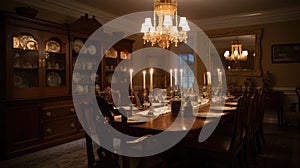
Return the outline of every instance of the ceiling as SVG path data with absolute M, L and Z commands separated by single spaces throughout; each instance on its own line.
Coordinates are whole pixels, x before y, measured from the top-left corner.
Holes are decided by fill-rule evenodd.
M 258 17 L 265 19 L 264 21 L 275 21 L 273 16 L 283 17 L 290 19 L 300 19 L 300 0 L 178 0 L 178 15 L 187 17 L 190 21 L 202 23 L 214 20 L 214 24 L 226 21 L 224 24 L 229 25 L 228 18 L 234 18 L 238 20 L 242 20 L 240 18 L 252 17 L 255 22 Z M 1 5 L 1 9 L 13 10 L 14 6 L 31 6 L 38 9 L 41 17 L 44 18 L 50 17 L 49 13 L 53 13 L 51 15 L 56 21 L 61 22 L 70 23 L 87 13 L 96 16 L 101 23 L 104 23 L 122 15 L 129 14 L 134 12 L 149 11 L 153 11 L 153 0 L 25 0 L 2 0 Z M 266 19 L 266 15 L 273 17 Z M 248 24 L 252 22 L 247 20 Z
M 278 8 L 300 5 L 300 0 L 237 0 L 178 0 L 178 14 L 186 17 L 192 20 L 215 17 L 227 15 L 234 15 L 244 13 L 251 13 L 256 12 Z M 107 0 L 103 1 L 99 0 L 74 0 L 80 3 L 95 7 L 106 12 L 114 14 L 118 16 L 140 11 L 149 11 L 153 10 L 153 0 Z

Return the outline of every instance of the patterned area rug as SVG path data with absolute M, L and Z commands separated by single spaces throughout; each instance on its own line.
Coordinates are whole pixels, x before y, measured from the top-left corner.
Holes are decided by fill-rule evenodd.
M 87 159 L 85 139 L 81 139 L 72 142 L 50 148 L 26 155 L 8 160 L 7 160 L 0 162 L 0 167 L 3 168 L 59 168 L 82 168 L 87 167 Z

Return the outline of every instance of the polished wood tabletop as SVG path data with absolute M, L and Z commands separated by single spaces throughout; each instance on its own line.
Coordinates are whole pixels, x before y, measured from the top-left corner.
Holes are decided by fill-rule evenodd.
M 182 113 L 177 114 L 179 115 L 175 115 L 171 112 L 169 112 L 155 117 L 149 117 L 145 116 L 149 119 L 148 120 L 144 122 L 131 123 L 127 123 L 127 124 L 126 128 L 134 130 L 134 131 L 138 130 L 144 133 L 158 133 L 164 131 L 174 132 L 187 131 L 191 132 L 192 131 L 198 131 L 202 129 L 205 124 L 208 124 L 217 119 L 217 117 L 211 117 L 205 117 L 205 115 L 199 117 L 199 116 L 192 115 L 192 113 L 188 114 L 190 115 L 185 115 Z M 222 115 L 217 116 L 219 117 L 225 118 L 225 117 L 228 113 L 228 111 L 225 112 L 221 111 L 217 112 L 210 109 L 210 104 L 206 104 L 208 105 L 199 106 L 198 111 L 198 113 L 206 113 L 204 114 L 211 113 L 217 113 Z M 126 129 L 122 125 L 120 129 Z

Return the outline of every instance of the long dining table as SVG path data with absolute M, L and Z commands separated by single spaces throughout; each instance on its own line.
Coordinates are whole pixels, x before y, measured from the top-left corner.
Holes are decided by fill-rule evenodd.
M 218 118 L 219 124 L 227 121 L 226 119 L 230 118 L 232 113 L 236 110 L 236 106 L 223 104 L 223 105 L 206 102 L 197 106 L 196 111 L 192 112 L 182 111 L 177 114 L 173 114 L 170 107 L 162 107 L 154 109 L 158 112 L 153 116 L 147 114 L 149 110 L 133 110 L 132 116 L 127 118 L 126 126 L 121 121 L 118 125 L 118 122 L 114 123 L 115 128 L 132 136 L 140 137 L 146 135 L 155 135 L 160 133 L 166 131 L 171 135 L 177 136 L 177 134 L 181 136 L 182 132 L 183 133 L 187 134 L 180 140 L 180 144 L 190 140 L 197 140 L 203 127 L 212 123 Z
M 131 111 L 130 116 L 131 117 L 125 118 L 118 115 L 114 116 L 115 121 L 112 126 L 117 130 L 126 134 L 137 137 L 141 137 L 145 135 L 155 135 L 165 131 L 176 134 L 183 132 L 187 132 L 181 142 L 192 139 L 198 138 L 202 128 L 207 124 L 212 123 L 216 118 L 220 119 L 219 123 L 226 122 L 226 118 L 228 118 L 233 111 L 234 113 L 236 106 L 224 104 L 220 106 L 219 104 L 213 104 L 209 102 L 205 103 L 201 104 L 197 107 L 197 111 L 191 112 L 187 115 L 182 112 L 175 114 L 171 112 L 170 107 L 159 107 L 154 109 L 158 112 L 153 115 L 148 115 L 148 110 L 139 110 L 127 107 L 124 107 L 125 111 Z M 122 163 L 123 167 L 128 167 L 129 162 L 125 158 Z M 128 120 L 125 122 L 121 120 L 127 119 Z

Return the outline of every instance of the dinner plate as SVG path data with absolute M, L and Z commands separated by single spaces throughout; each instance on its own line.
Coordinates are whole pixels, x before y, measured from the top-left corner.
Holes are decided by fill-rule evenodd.
M 194 114 L 196 117 L 200 117 L 211 118 L 220 117 L 224 115 L 225 115 L 225 113 L 221 113 L 207 112 L 203 112 Z
M 236 110 L 236 107 L 224 106 L 211 106 L 210 109 L 220 111 L 232 111 Z
M 49 40 L 48 42 L 47 40 L 46 46 L 46 50 L 45 48 L 46 52 L 59 52 L 60 50 L 60 45 L 57 41 L 53 40 Z
M 238 102 L 226 102 L 225 105 L 232 106 L 237 106 Z
M 61 82 L 61 78 L 59 74 L 56 72 L 49 72 L 47 75 L 47 82 L 48 86 L 60 86 Z
M 135 115 L 131 117 L 130 116 L 127 120 L 127 123 L 133 124 L 140 123 L 144 123 L 149 121 L 149 118 L 144 117 L 136 115 Z

